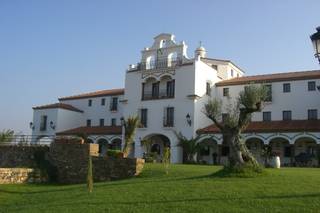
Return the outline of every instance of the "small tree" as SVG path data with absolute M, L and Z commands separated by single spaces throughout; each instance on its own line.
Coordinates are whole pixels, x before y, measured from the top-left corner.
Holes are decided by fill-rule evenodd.
M 134 139 L 136 128 L 138 127 L 139 123 L 139 118 L 136 116 L 129 116 L 125 122 L 124 121 L 125 133 L 125 138 L 123 151 L 124 155 L 124 157 L 128 157 L 129 153 L 130 154 Z
M 4 130 L 0 132 L 0 142 L 11 142 L 13 140 L 14 136 L 14 131 L 9 129 L 8 130 Z
M 189 139 L 182 135 L 181 131 L 180 133 L 176 133 L 176 137 L 178 138 L 178 146 L 182 147 L 183 148 L 183 152 L 185 153 L 187 158 L 187 162 L 195 162 L 194 158 L 196 154 L 200 151 L 200 144 L 198 143 L 200 135 L 194 138 Z
M 170 151 L 170 147 L 164 147 L 163 158 L 163 162 L 166 174 L 170 173 L 169 172 L 170 158 L 171 156 Z
M 228 116 L 221 122 L 222 112 L 222 101 L 217 99 L 210 100 L 205 106 L 204 112 L 207 117 L 212 120 L 215 125 L 219 128 L 223 136 L 223 140 L 230 147 L 229 162 L 229 166 L 232 168 L 243 168 L 247 163 L 255 167 L 253 168 L 258 168 L 259 166 L 258 162 L 250 152 L 241 136 L 242 131 L 245 130 L 251 119 L 251 114 L 255 112 L 260 111 L 263 107 L 263 103 L 266 99 L 268 94 L 267 88 L 263 85 L 258 86 L 252 84 L 245 87 L 244 91 L 241 91 L 235 103 L 226 107 L 228 112 Z
M 88 165 L 87 180 L 87 189 L 90 194 L 93 190 L 93 173 L 92 158 L 89 152 L 88 157 Z

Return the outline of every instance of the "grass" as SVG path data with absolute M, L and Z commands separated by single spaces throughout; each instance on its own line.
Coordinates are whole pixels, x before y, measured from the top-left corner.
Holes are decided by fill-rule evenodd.
M 297 168 L 267 169 L 267 174 L 254 178 L 240 178 L 236 177 L 222 178 L 211 173 L 218 171 L 222 167 L 212 166 L 186 165 L 170 165 L 169 174 L 165 174 L 162 164 L 147 164 L 142 175 L 131 179 L 111 182 L 95 183 L 92 194 L 87 193 L 86 184 L 71 185 L 35 184 L 13 185 L 0 185 L 0 212 L 117 212 L 320 212 L 320 169 L 312 168 Z

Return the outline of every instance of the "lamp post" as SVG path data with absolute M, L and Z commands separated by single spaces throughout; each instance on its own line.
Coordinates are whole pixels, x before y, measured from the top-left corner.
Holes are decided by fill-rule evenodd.
M 320 26 L 316 28 L 317 32 L 311 35 L 310 38 L 312 42 L 314 48 L 315 54 L 314 54 L 317 59 L 318 59 L 320 65 Z

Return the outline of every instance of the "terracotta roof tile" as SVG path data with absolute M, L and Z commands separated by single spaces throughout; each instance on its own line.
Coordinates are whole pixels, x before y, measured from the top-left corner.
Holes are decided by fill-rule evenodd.
M 124 93 L 124 89 L 122 88 L 118 89 L 103 90 L 87 93 L 71 96 L 59 98 L 59 101 L 68 100 L 79 99 L 95 97 L 109 96 L 118 95 L 123 95 Z
M 46 105 L 33 107 L 34 110 L 49 109 L 59 108 L 72 111 L 83 113 L 83 111 L 71 105 L 62 103 L 53 103 L 55 104 L 50 104 Z
M 292 120 L 290 121 L 273 121 L 265 122 L 261 121 L 255 122 L 251 122 L 248 126 L 244 132 L 251 133 L 259 133 L 280 132 L 320 132 L 320 120 Z M 216 133 L 220 133 L 220 131 L 215 125 L 211 125 L 209 126 L 198 130 L 197 133 L 199 134 Z
M 58 132 L 57 135 L 75 135 L 79 134 L 94 135 L 120 135 L 122 132 L 122 127 L 120 126 L 102 126 L 104 127 L 96 126 L 89 127 L 85 126 L 67 130 L 66 131 Z
M 240 77 L 222 81 L 216 83 L 216 86 L 220 86 L 239 85 L 251 83 L 266 83 L 273 82 L 290 81 L 301 80 L 316 79 L 320 79 L 320 70 L 312 70 L 310 71 L 291 72 L 283 73 L 279 73 L 262 75 L 248 76 Z

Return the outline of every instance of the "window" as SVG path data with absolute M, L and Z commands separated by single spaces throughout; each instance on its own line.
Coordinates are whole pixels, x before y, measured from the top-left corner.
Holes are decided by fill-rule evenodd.
M 291 87 L 290 83 L 284 83 L 283 86 L 283 92 L 285 93 L 289 93 L 291 91 Z
M 174 125 L 174 107 L 169 107 L 165 108 L 164 122 L 163 126 L 166 127 L 173 127 Z
M 291 120 L 292 119 L 292 115 L 291 111 L 283 111 L 283 120 Z
M 140 123 L 142 126 L 143 127 L 147 127 L 147 111 L 149 110 L 145 109 L 140 109 Z
M 90 98 L 88 101 L 88 106 L 91 107 L 92 105 L 92 100 Z
M 229 114 L 227 113 L 222 113 L 222 122 L 224 123 L 228 120 L 229 116 Z
M 231 69 L 231 77 L 235 76 L 234 75 L 234 71 L 235 70 Z
M 40 131 L 46 131 L 47 127 L 47 117 L 48 116 L 45 115 L 41 116 L 40 121 Z
M 203 156 L 209 156 L 210 152 L 210 147 L 208 146 L 201 146 L 200 149 L 200 155 Z
M 211 86 L 209 82 L 207 82 L 206 85 L 206 95 L 210 96 L 211 94 Z
M 91 120 L 89 118 L 86 122 L 87 127 L 90 127 L 91 125 Z
M 309 109 L 308 112 L 308 120 L 317 120 L 318 118 L 318 114 L 317 109 Z
M 271 112 L 269 111 L 267 112 L 263 112 L 263 121 L 271 121 Z
M 105 98 L 102 98 L 101 101 L 101 105 L 104 106 L 105 104 Z
M 117 111 L 118 107 L 118 97 L 113 97 L 110 105 L 110 110 L 113 111 Z
M 218 70 L 218 65 L 212 65 L 210 66 L 216 70 Z
M 159 96 L 159 82 L 155 82 L 157 83 L 153 83 L 152 86 L 152 98 L 158 98 Z
M 167 84 L 167 88 L 166 93 L 167 97 L 174 97 L 175 89 L 175 80 L 171 80 L 173 81 L 168 81 Z
M 267 96 L 265 100 L 267 102 L 271 102 L 272 100 L 272 85 L 265 85 L 265 86 L 267 90 Z
M 229 88 L 223 88 L 223 96 L 226 96 L 224 97 L 229 96 Z
M 316 89 L 316 82 L 314 81 L 309 81 L 308 84 L 308 91 L 315 91 Z
M 104 127 L 104 119 L 100 119 L 99 123 L 101 128 L 103 125 Z
M 112 118 L 111 121 L 111 126 L 116 126 L 116 118 Z

